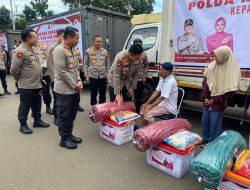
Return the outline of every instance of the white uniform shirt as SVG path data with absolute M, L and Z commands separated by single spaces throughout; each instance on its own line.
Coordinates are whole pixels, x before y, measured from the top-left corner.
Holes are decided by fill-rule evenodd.
M 160 80 L 156 89 L 157 92 L 160 92 L 162 97 L 164 97 L 164 100 L 158 104 L 160 105 L 158 106 L 162 106 L 167 108 L 171 113 L 176 114 L 177 112 L 177 106 L 178 90 L 176 81 L 172 74 L 166 78 Z

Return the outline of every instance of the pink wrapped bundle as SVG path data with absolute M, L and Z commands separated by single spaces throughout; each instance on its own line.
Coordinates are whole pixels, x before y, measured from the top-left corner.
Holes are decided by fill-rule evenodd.
M 131 111 L 135 112 L 135 104 L 132 102 L 123 102 L 122 105 L 119 105 L 113 102 L 109 102 L 107 103 L 99 104 L 92 106 L 92 107 L 89 112 L 89 116 L 90 118 L 93 122 L 97 122 L 101 120 L 103 120 L 110 119 L 110 115 L 118 111 Z
M 190 130 L 191 129 L 191 125 L 186 119 L 182 119 L 176 118 L 178 119 L 164 120 L 153 123 L 149 125 L 139 129 L 133 134 L 133 142 L 136 149 L 142 152 L 146 151 L 147 150 L 151 147 L 157 145 L 163 141 L 164 139 L 177 132 L 184 129 L 186 130 Z

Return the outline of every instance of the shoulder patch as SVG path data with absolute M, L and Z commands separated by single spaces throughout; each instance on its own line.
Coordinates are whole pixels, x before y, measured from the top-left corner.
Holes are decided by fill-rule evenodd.
M 23 55 L 22 52 L 17 52 L 17 57 L 18 59 L 22 59 Z

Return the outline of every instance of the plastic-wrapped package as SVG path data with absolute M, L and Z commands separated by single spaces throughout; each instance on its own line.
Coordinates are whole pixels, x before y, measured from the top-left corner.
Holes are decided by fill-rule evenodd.
M 206 146 L 204 150 L 195 158 L 193 160 L 190 166 L 189 170 L 191 174 L 193 179 L 204 187 L 210 189 L 216 189 L 220 182 L 228 165 L 231 161 L 233 157 L 233 153 L 236 147 L 242 148 L 246 148 L 246 142 L 243 138 L 239 133 L 234 131 L 228 130 L 223 133 L 217 138 Z
M 179 150 L 183 151 L 200 143 L 201 143 L 202 139 L 198 134 L 185 130 L 178 132 L 170 136 L 165 139 L 164 138 L 164 143 L 165 143 Z
M 237 174 L 239 175 L 247 178 L 250 179 L 250 150 L 245 150 L 243 154 L 239 157 L 238 158 L 235 163 L 233 171 Z
M 89 116 L 92 121 L 94 122 L 98 122 L 98 121 L 110 119 L 110 115 L 118 111 L 131 111 L 135 112 L 135 104 L 132 102 L 123 102 L 122 105 L 119 105 L 113 102 L 109 102 L 107 103 L 99 104 L 92 106 L 92 107 L 89 112 Z
M 137 130 L 135 132 L 133 135 L 133 142 L 136 149 L 143 152 L 147 150 L 153 146 L 157 145 L 163 141 L 164 139 L 173 134 L 179 131 L 184 129 L 189 130 L 191 129 L 191 124 L 185 119 L 181 119 L 177 118 L 179 119 L 164 120 L 156 122 L 144 127 Z
M 136 119 L 140 118 L 140 115 L 134 112 L 130 111 L 120 111 L 113 113 L 110 117 L 110 118 L 113 122 L 114 121 L 119 124 L 125 123 Z

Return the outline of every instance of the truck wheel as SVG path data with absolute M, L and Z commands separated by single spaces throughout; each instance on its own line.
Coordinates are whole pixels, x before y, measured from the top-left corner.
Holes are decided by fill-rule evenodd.
M 148 83 L 144 83 L 143 86 L 142 101 L 142 103 L 144 103 L 149 99 L 152 94 L 154 90 L 153 85 L 152 85 Z

